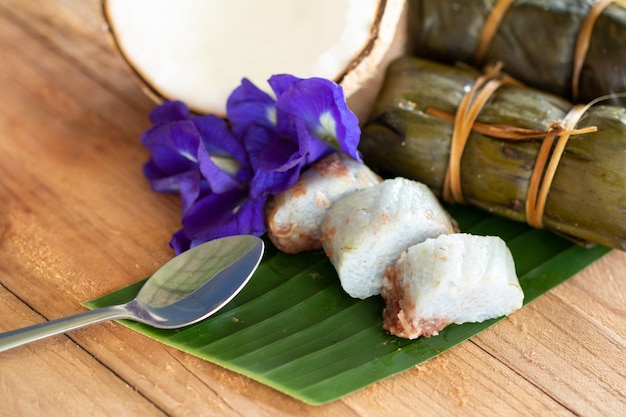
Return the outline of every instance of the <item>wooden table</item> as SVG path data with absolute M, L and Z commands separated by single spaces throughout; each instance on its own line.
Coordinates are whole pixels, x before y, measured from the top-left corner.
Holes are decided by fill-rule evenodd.
M 482 334 L 422 365 L 325 406 L 311 407 L 237 374 L 165 346 L 113 322 L 95 325 L 0 354 L 0 416 L 234 416 L 374 416 L 545 415 L 626 416 L 626 253 L 615 250 L 583 272 Z M 107 41 L 98 0 L 0 0 L 0 318 L 0 331 L 4 331 L 84 311 L 80 304 L 149 275 L 173 255 L 166 242 L 179 226 L 179 199 L 151 192 L 140 170 L 148 155 L 138 140 L 153 104 L 140 90 Z

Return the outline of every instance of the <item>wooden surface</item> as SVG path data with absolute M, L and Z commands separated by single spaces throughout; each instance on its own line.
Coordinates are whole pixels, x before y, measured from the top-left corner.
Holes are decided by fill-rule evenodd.
M 433 360 L 326 406 L 310 407 L 237 374 L 159 344 L 111 321 L 0 353 L 0 416 L 308 416 L 442 416 L 525 415 L 626 416 L 626 253 L 614 251 L 600 261 L 499 324 Z M 140 170 L 148 155 L 137 139 L 148 124 L 147 116 L 154 104 L 141 92 L 112 49 L 105 36 L 98 0 L 0 0 L 0 332 L 83 311 L 81 303 L 147 276 L 173 255 L 166 242 L 179 225 L 179 203 L 176 197 L 152 193 Z

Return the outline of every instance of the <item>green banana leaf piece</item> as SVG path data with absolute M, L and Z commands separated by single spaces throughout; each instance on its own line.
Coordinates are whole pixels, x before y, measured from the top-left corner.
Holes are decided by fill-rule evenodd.
M 483 322 L 448 326 L 437 336 L 412 341 L 391 336 L 382 329 L 383 300 L 377 296 L 364 300 L 352 299 L 342 291 L 335 270 L 321 250 L 291 256 L 279 252 L 268 243 L 268 249 L 261 265 L 242 292 L 214 316 L 200 323 L 177 330 L 161 330 L 132 322 L 122 321 L 128 326 L 154 339 L 247 376 L 308 404 L 319 405 L 335 400 L 378 381 L 409 369 L 442 353 L 496 323 L 500 318 Z M 447 208 L 463 231 L 476 234 L 501 236 L 507 243 L 514 257 L 526 304 L 558 285 L 610 251 L 601 245 L 587 250 L 549 232 L 539 230 L 465 206 L 454 206 Z M 134 297 L 144 282 L 140 282 L 84 304 L 91 309 L 125 302 Z

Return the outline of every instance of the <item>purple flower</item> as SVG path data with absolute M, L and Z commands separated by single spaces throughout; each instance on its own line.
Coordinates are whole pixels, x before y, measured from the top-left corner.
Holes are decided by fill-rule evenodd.
M 242 139 L 250 158 L 254 173 L 250 186 L 251 196 L 256 197 L 282 192 L 292 186 L 299 177 L 301 170 L 321 158 L 336 150 L 335 146 L 359 160 L 361 159 L 357 149 L 360 133 L 357 117 L 347 108 L 342 88 L 331 81 L 319 78 L 302 79 L 289 75 L 274 75 L 268 82 L 275 96 L 276 100 L 244 78 L 240 87 L 233 91 L 227 103 L 227 113 L 235 134 Z
M 233 235 L 248 234 L 260 236 L 266 232 L 264 213 L 264 209 L 267 198 L 250 199 L 246 188 L 237 188 L 221 194 L 213 193 L 205 195 L 198 200 L 183 217 L 183 228 L 173 235 L 170 245 L 178 254 L 199 244 L 218 238 Z
M 145 131 L 141 138 L 142 143 L 150 150 L 151 158 L 144 166 L 144 175 L 150 180 L 153 190 L 161 192 L 173 192 L 181 195 L 183 229 L 177 233 L 171 243 L 178 253 L 190 247 L 181 242 L 187 241 L 191 244 L 199 239 L 198 234 L 222 236 L 237 234 L 262 234 L 257 223 L 249 225 L 252 215 L 245 210 L 248 205 L 242 205 L 242 195 L 247 196 L 248 190 L 248 183 L 252 177 L 252 169 L 248 162 L 247 154 L 241 142 L 233 136 L 224 120 L 214 115 L 191 116 L 187 107 L 182 102 L 168 101 L 151 112 L 152 127 Z M 220 218 L 220 223 L 206 219 Z M 211 227 L 220 229 L 216 232 L 211 232 Z M 207 218 L 201 218 L 204 212 Z
M 320 78 L 301 79 L 288 75 L 278 75 L 270 78 L 269 83 L 277 94 L 281 92 L 276 104 L 278 117 L 278 121 L 288 125 L 278 129 L 289 129 L 290 119 L 297 119 L 302 121 L 310 134 L 336 146 L 343 152 L 361 162 L 361 157 L 357 149 L 360 138 L 360 130 L 357 117 L 347 106 L 344 96 L 342 87 L 331 81 Z
M 167 101 L 153 110 L 150 116 L 154 125 L 142 134 L 141 142 L 151 152 L 151 158 L 144 166 L 144 174 L 150 181 L 154 191 L 180 193 L 183 201 L 183 213 L 187 210 L 200 195 L 209 192 L 221 193 L 240 186 L 249 180 L 251 173 L 244 147 L 230 132 L 225 121 L 213 115 L 191 116 L 189 110 L 183 103 L 175 101 Z
M 243 79 L 240 86 L 235 89 L 228 98 L 227 105 L 227 112 L 228 118 L 232 126 L 232 130 L 235 135 L 240 138 L 244 136 L 248 128 L 253 125 L 274 129 L 276 122 L 276 111 L 275 100 L 266 93 L 258 88 L 247 79 Z
M 228 122 L 214 115 L 193 116 L 185 104 L 178 101 L 168 101 L 154 109 L 150 115 L 153 125 L 143 133 L 141 140 L 151 153 L 150 160 L 144 165 L 144 173 L 155 191 L 180 193 L 182 209 L 182 228 L 172 236 L 170 243 L 177 254 L 206 241 L 225 236 L 239 234 L 263 235 L 266 231 L 264 209 L 268 196 L 286 190 L 296 182 L 304 168 L 337 149 L 360 161 L 361 157 L 357 150 L 360 134 L 357 117 L 347 108 L 342 88 L 331 81 L 318 78 L 302 79 L 289 75 L 275 75 L 268 82 L 276 99 L 258 88 L 246 79 L 232 93 L 227 102 Z

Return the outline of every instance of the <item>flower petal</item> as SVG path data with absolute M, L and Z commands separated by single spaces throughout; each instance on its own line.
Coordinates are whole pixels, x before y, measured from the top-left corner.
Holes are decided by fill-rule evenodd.
M 183 229 L 176 233 L 170 242 L 171 246 L 179 253 L 198 244 L 221 237 L 242 234 L 252 234 L 259 236 L 265 233 L 264 209 L 266 198 L 254 199 L 247 198 L 247 189 L 236 189 L 223 194 L 211 193 L 198 200 L 183 217 Z
M 163 176 L 150 180 L 152 190 L 157 192 L 168 193 L 180 193 L 181 189 L 181 183 L 185 182 L 189 180 L 190 176 L 196 177 L 199 182 L 199 176 L 197 171 L 188 171 L 186 172 L 169 176 Z
M 192 122 L 188 121 L 183 121 L 153 126 L 142 135 L 141 140 L 144 145 L 151 152 L 151 165 L 161 171 L 164 176 L 168 176 L 188 171 L 195 168 L 197 164 L 197 151 L 201 138 L 199 133 Z M 155 173 L 155 169 L 149 169 L 148 173 Z
M 265 217 L 265 206 L 267 201 L 267 197 L 263 197 L 261 198 L 248 198 L 240 207 L 236 217 L 237 219 L 237 227 L 241 234 L 249 234 L 257 236 L 260 236 L 267 232 Z
M 255 171 L 285 171 L 295 166 L 304 162 L 302 154 L 303 145 L 288 137 L 278 135 L 275 131 L 257 126 L 252 126 L 245 136 L 245 143 L 246 149 L 250 156 L 251 164 Z
M 290 169 L 283 171 L 269 171 L 257 170 L 254 176 L 250 182 L 250 193 L 251 197 L 256 198 L 265 197 L 271 194 L 278 194 L 288 189 L 295 184 L 298 179 L 303 166 L 299 164 Z
M 270 128 L 275 125 L 275 100 L 269 95 L 261 90 L 248 80 L 244 78 L 239 86 L 232 92 L 227 101 L 227 115 L 232 127 L 233 134 L 241 139 L 251 125 L 258 125 Z
M 303 80 L 304 79 L 288 74 L 278 74 L 270 77 L 271 78 L 267 81 L 276 95 L 277 99 L 288 90 L 295 84 Z
M 160 124 L 189 119 L 190 112 L 186 104 L 180 101 L 165 101 L 165 102 L 153 109 L 150 114 L 150 119 L 153 124 Z
M 232 157 L 241 164 L 247 164 L 247 156 L 242 142 L 232 134 L 225 120 L 214 115 L 195 116 L 192 120 L 202 137 L 208 152 L 212 154 L 223 155 L 228 155 Z
M 184 229 L 181 229 L 175 233 L 174 233 L 169 243 L 170 247 L 174 250 L 177 255 L 189 249 L 191 245 L 191 240 L 185 235 Z
M 222 194 L 210 193 L 197 200 L 197 201 L 188 211 L 183 217 L 183 223 L 187 236 L 191 238 L 208 232 L 206 231 L 217 227 L 233 216 L 234 210 L 241 205 L 247 196 L 246 190 L 238 189 L 234 189 Z
M 198 151 L 199 165 L 200 171 L 209 184 L 212 191 L 216 193 L 223 193 L 234 188 L 238 188 L 240 184 L 235 177 L 224 171 L 215 163 L 203 143 L 201 144 Z
M 181 199 L 181 210 L 184 215 L 196 201 L 202 193 L 206 193 L 210 192 L 208 184 L 202 179 L 199 171 L 195 170 L 196 171 L 191 171 L 185 174 L 180 175 L 179 184 Z
M 345 100 L 342 87 L 332 81 L 320 78 L 308 78 L 295 83 L 279 97 L 276 106 L 279 117 L 283 114 L 293 115 L 304 121 L 309 131 L 317 137 L 337 145 L 341 151 L 348 154 L 358 160 L 362 160 L 357 150 L 360 137 L 360 129 L 356 115 L 349 109 Z
M 257 126 L 252 126 L 245 135 L 244 141 L 254 173 L 250 183 L 250 195 L 254 198 L 266 196 L 284 191 L 296 181 L 300 171 L 300 166 L 304 161 L 299 152 L 298 144 L 286 138 L 277 137 L 273 130 Z
M 263 235 L 266 231 L 264 211 L 267 198 L 248 198 L 224 221 L 216 227 L 207 230 L 203 233 L 195 235 L 191 243 L 191 247 L 221 237 L 233 235 L 252 235 L 259 236 Z
M 303 166 L 308 166 L 314 163 L 320 159 L 336 151 L 336 150 L 331 144 L 312 135 L 302 120 L 296 120 L 295 124 L 300 148 L 300 153 L 305 156 L 302 162 Z

